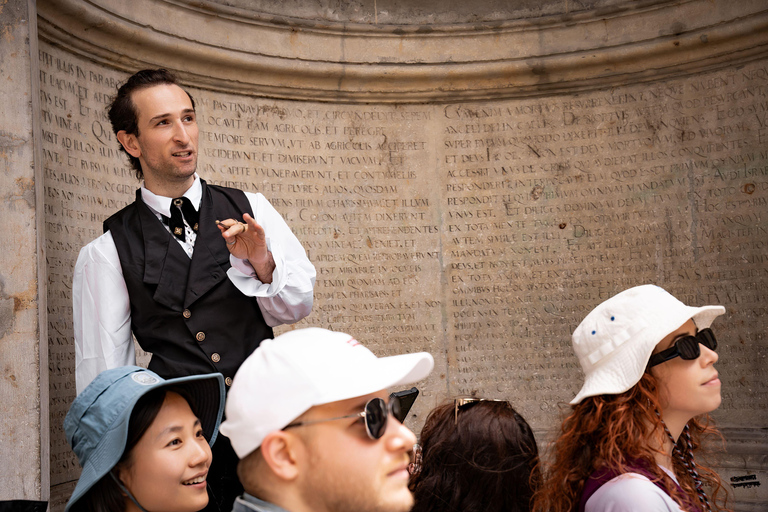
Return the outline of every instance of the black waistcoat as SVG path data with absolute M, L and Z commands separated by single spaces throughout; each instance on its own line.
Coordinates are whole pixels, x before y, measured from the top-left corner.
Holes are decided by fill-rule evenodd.
M 246 357 L 258 346 L 261 340 L 273 337 L 273 330 L 265 323 L 255 297 L 246 297 L 231 283 L 226 273 L 230 267 L 229 252 L 214 220 L 219 219 L 241 219 L 244 212 L 253 215 L 248 199 L 241 190 L 208 185 L 201 179 L 202 189 L 198 234 L 191 260 L 176 240 L 142 199 L 138 189 L 136 201 L 104 221 L 104 230 L 112 232 L 130 299 L 132 331 L 141 347 L 152 354 L 149 368 L 164 378 L 168 378 L 219 371 L 226 377 L 232 377 Z

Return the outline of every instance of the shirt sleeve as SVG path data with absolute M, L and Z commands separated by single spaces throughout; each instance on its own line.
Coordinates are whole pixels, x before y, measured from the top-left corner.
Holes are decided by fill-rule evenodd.
M 626 473 L 616 477 L 602 485 L 587 501 L 585 505 L 585 512 L 683 512 L 674 500 L 645 476 L 637 473 Z
M 76 390 L 78 394 L 101 372 L 107 369 L 128 365 L 135 365 L 135 351 L 131 333 L 130 305 L 128 293 L 123 277 L 118 254 L 111 233 L 107 232 L 81 249 L 74 270 L 72 295 L 73 301 L 73 324 L 75 347 Z
M 316 278 L 315 268 L 309 260 L 303 247 L 282 217 L 261 193 L 256 194 L 245 192 L 254 214 L 254 218 L 265 230 L 268 248 L 272 254 L 276 266 L 273 272 L 272 283 L 261 283 L 249 261 L 230 256 L 231 267 L 228 271 L 229 280 L 245 295 L 256 297 L 266 323 L 271 327 L 294 323 L 309 315 L 313 302 L 313 289 Z

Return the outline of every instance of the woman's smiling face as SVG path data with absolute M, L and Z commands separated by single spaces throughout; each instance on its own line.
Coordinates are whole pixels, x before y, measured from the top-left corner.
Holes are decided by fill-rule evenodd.
M 126 466 L 119 471 L 119 477 L 141 506 L 148 510 L 161 510 L 165 512 L 195 512 L 205 507 L 208 502 L 206 483 L 207 474 L 212 458 L 210 446 L 204 436 L 200 422 L 191 410 L 186 400 L 176 393 L 168 392 L 161 408 L 151 425 L 131 451 Z M 127 511 L 138 510 L 133 502 L 127 500 Z

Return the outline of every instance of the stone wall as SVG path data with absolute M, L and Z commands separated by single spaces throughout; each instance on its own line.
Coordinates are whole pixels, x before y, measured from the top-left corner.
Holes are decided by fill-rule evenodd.
M 425 349 L 435 355 L 437 368 L 426 382 L 409 422 L 417 430 L 431 407 L 450 396 L 467 394 L 510 399 L 544 439 L 558 425 L 558 414 L 581 386 L 581 372 L 570 348 L 569 334 L 594 305 L 627 287 L 653 281 L 689 304 L 724 304 L 728 313 L 716 321 L 724 401 L 715 415 L 730 444 L 715 461 L 725 480 L 733 479 L 737 510 L 760 510 L 768 496 L 756 483 L 765 480 L 767 393 L 765 379 L 768 206 L 768 18 L 758 2 L 608 2 L 587 5 L 581 11 L 477 25 L 368 26 L 325 19 L 274 19 L 235 3 L 207 3 L 205 12 L 183 2 L 169 4 L 143 0 L 131 11 L 120 2 L 38 1 L 41 42 L 37 52 L 39 116 L 42 185 L 47 284 L 47 324 L 50 359 L 50 432 L 52 509 L 61 510 L 80 471 L 60 428 L 75 392 L 70 278 L 79 248 L 101 233 L 101 221 L 132 200 L 137 183 L 118 148 L 103 110 L 117 83 L 137 68 L 163 65 L 177 71 L 197 101 L 200 130 L 199 174 L 209 182 L 263 193 L 285 217 L 318 269 L 314 312 L 297 326 L 315 325 L 352 333 L 380 355 Z M 153 19 L 175 19 L 173 27 L 155 26 Z
M 45 338 L 46 326 L 45 299 L 46 295 L 42 196 L 38 185 L 43 180 L 36 169 L 40 168 L 40 146 L 34 137 L 39 131 L 36 96 L 38 88 L 36 66 L 37 41 L 34 5 L 26 0 L 7 0 L 0 3 L 0 120 L 0 218 L 3 249 L 0 253 L 0 431 L 4 435 L 0 447 L 0 499 L 48 500 L 49 490 L 47 379 L 48 375 L 47 346 L 37 340 Z

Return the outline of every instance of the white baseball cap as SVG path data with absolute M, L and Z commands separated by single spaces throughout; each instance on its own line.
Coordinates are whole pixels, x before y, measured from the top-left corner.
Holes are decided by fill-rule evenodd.
M 570 404 L 578 404 L 586 397 L 607 394 L 619 394 L 628 390 L 641 379 L 655 346 L 665 337 L 679 328 L 691 318 L 699 330 L 709 327 L 714 319 L 725 312 L 724 306 L 689 307 L 660 287 L 648 284 L 628 289 L 603 302 L 590 312 L 572 334 L 573 347 L 585 374 L 585 381 L 582 388 Z
M 281 430 L 302 414 L 314 406 L 366 395 L 395 386 L 416 382 L 426 377 L 434 366 L 433 356 L 425 352 L 378 358 L 351 335 L 319 328 L 307 328 L 287 332 L 275 338 L 262 341 L 259 347 L 242 364 L 235 376 L 227 398 L 225 414 L 226 418 L 219 431 L 229 438 L 236 453 L 242 459 L 260 446 L 268 433 Z

